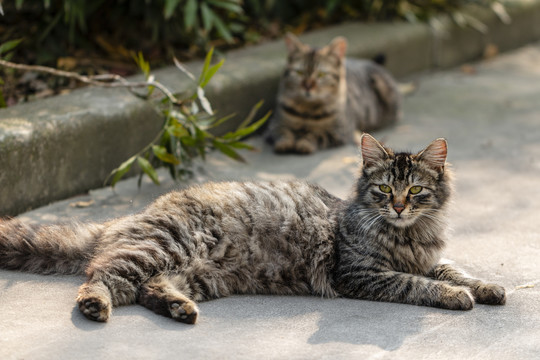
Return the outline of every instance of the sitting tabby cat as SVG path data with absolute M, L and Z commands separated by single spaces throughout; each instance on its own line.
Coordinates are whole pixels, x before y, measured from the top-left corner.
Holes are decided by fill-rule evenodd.
M 160 314 L 185 323 L 195 323 L 198 313 L 196 302 L 236 294 L 261 294 L 338 296 L 430 306 L 458 310 L 470 310 L 475 302 L 487 304 L 504 304 L 506 297 L 503 287 L 469 278 L 449 265 L 438 263 L 445 241 L 446 210 L 451 192 L 451 175 L 445 163 L 447 147 L 445 139 L 436 140 L 418 154 L 394 153 L 366 134 L 361 139 L 363 166 L 353 194 L 346 201 L 336 198 L 317 185 L 299 181 L 209 183 L 170 193 L 159 198 L 141 213 L 99 224 L 31 226 L 14 219 L 0 222 L 0 267 L 49 274 L 65 274 L 86 272 L 87 280 L 80 288 L 77 300 L 80 311 L 91 320 L 108 321 L 113 306 L 138 303 Z
M 268 129 L 267 139 L 273 144 L 275 152 L 280 153 L 292 152 L 308 154 L 320 149 L 342 145 L 354 141 L 355 130 L 368 131 L 393 123 L 399 118 L 400 94 L 395 82 L 386 70 L 371 61 L 345 58 L 347 43 L 343 37 L 335 38 L 330 44 L 320 49 L 314 49 L 302 43 L 293 34 L 287 34 L 285 40 L 288 51 L 288 61 L 281 79 L 277 99 L 277 107 Z

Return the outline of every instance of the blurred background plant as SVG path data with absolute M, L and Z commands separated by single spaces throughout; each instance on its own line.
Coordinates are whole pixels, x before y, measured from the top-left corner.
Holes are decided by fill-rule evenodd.
M 46 65 L 90 75 L 98 73 L 116 73 L 123 76 L 137 72 L 137 67 L 133 63 L 131 53 L 141 51 L 153 67 L 168 64 L 173 55 L 182 60 L 203 56 L 211 47 L 215 47 L 217 52 L 278 37 L 287 31 L 298 33 L 335 23 L 352 20 L 367 21 L 390 21 L 404 19 L 408 21 L 427 21 L 434 15 L 441 13 L 449 14 L 460 23 L 467 24 L 467 18 L 461 15 L 461 8 L 466 5 L 491 7 L 497 12 L 504 15 L 504 7 L 496 0 L 289 0 L 106 0 L 24 0 L 0 1 L 0 44 L 16 39 L 24 39 L 12 58 L 15 62 Z M 27 95 L 41 97 L 60 92 L 76 85 L 72 80 L 63 78 L 45 79 L 30 74 L 23 79 L 5 78 L 4 91 L 8 105 L 26 100 Z

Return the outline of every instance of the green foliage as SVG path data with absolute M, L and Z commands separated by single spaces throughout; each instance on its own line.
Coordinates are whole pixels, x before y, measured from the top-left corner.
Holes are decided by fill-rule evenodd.
M 114 56 L 120 56 L 124 49 L 155 54 L 155 58 L 164 58 L 180 49 L 192 55 L 197 49 L 206 53 L 213 45 L 222 48 L 259 40 L 266 37 L 274 37 L 285 31 L 300 32 L 323 25 L 350 20 L 372 21 L 402 19 L 409 21 L 426 21 L 436 14 L 447 13 L 459 22 L 464 22 L 459 10 L 465 5 L 472 4 L 492 7 L 494 11 L 505 16 L 504 7 L 496 0 L 290 0 L 286 1 L 266 0 L 111 0 L 56 0 L 30 1 L 18 0 L 13 3 L 4 2 L 4 19 L 7 23 L 5 35 L 0 35 L 0 42 L 22 36 L 30 39 L 27 45 L 33 49 L 46 48 L 48 53 L 37 53 L 37 62 L 43 63 L 65 55 L 73 48 L 96 48 L 108 52 Z
M 0 59 L 8 60 L 12 57 L 13 53 L 11 51 L 15 49 L 22 41 L 24 39 L 17 39 L 15 40 L 11 40 L 0 44 Z M 5 100 L 3 94 L 2 88 L 4 84 L 4 82 L 2 78 L 0 78 L 0 108 L 4 108 L 7 107 L 6 101 Z M 1 11 L 1 6 L 0 9 Z
M 252 146 L 241 141 L 245 137 L 253 133 L 260 128 L 269 117 L 270 112 L 257 121 L 253 121 L 258 109 L 262 106 L 262 101 L 255 105 L 247 117 L 236 130 L 219 136 L 209 131 L 229 120 L 232 116 L 219 117 L 215 115 L 209 102 L 204 93 L 204 88 L 223 64 L 224 60 L 211 64 L 213 48 L 207 54 L 200 76 L 197 78 L 183 67 L 181 63 L 175 59 L 176 66 L 190 78 L 197 85 L 192 95 L 176 102 L 168 97 L 161 101 L 161 111 L 165 119 L 162 128 L 153 141 L 140 151 L 112 171 L 108 179 L 113 187 L 132 167 L 136 163 L 141 171 L 141 175 L 146 174 L 154 183 L 159 184 L 159 180 L 155 168 L 160 165 L 168 168 L 172 178 L 177 179 L 190 174 L 193 159 L 199 155 L 204 160 L 208 151 L 214 149 L 235 160 L 244 162 L 245 160 L 236 150 L 240 149 L 255 150 Z M 145 75 L 147 79 L 151 79 L 150 68 L 147 62 L 140 53 L 133 57 Z M 153 89 L 148 89 L 147 97 L 151 94 Z

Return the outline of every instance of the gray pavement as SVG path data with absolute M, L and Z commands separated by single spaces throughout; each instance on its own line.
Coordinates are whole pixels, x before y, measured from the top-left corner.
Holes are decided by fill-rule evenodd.
M 447 137 L 449 144 L 449 158 L 457 175 L 456 195 L 450 221 L 453 231 L 445 255 L 473 275 L 504 285 L 508 293 L 507 305 L 500 307 L 478 305 L 470 312 L 456 312 L 415 306 L 344 299 L 322 299 L 314 297 L 238 296 L 202 303 L 200 321 L 194 326 L 180 324 L 135 305 L 116 308 L 108 324 L 89 322 L 76 309 L 74 299 L 83 278 L 76 276 L 43 276 L 0 270 L 0 359 L 187 358 L 260 359 L 540 359 L 540 243 L 538 190 L 540 181 L 540 43 L 474 66 L 475 74 L 465 74 L 458 69 L 419 76 L 419 90 L 404 100 L 404 120 L 396 127 L 373 133 L 377 137 L 396 149 L 418 150 L 437 137 Z M 273 179 L 295 177 L 306 178 L 321 184 L 338 196 L 346 196 L 350 191 L 356 171 L 357 150 L 352 146 L 321 152 L 313 156 L 274 156 L 259 139 L 253 139 L 263 151 L 247 155 L 248 165 L 232 163 L 220 156 L 212 156 L 191 182 L 227 179 Z M 163 187 L 156 187 L 146 182 L 139 191 L 133 178 L 120 183 L 115 191 L 101 189 L 20 215 L 29 221 L 44 223 L 72 218 L 99 220 L 138 211 L 160 193 L 175 187 L 162 171 Z

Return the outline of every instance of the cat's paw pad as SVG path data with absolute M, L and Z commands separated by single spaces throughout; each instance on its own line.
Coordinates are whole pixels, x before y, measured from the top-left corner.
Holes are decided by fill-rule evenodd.
M 302 154 L 310 154 L 316 151 L 316 145 L 308 140 L 304 139 L 301 139 L 297 141 L 296 146 L 296 152 Z
M 196 322 L 198 315 L 198 311 L 199 311 L 197 306 L 194 302 L 190 301 L 173 301 L 169 303 L 169 310 L 172 318 L 177 321 L 189 324 L 193 324 Z
M 494 284 L 483 284 L 472 290 L 473 294 L 477 302 L 482 304 L 497 305 L 504 305 L 506 302 L 506 294 L 505 289 L 501 286 Z
M 101 322 L 106 322 L 109 318 L 112 310 L 112 306 L 107 302 L 97 297 L 89 297 L 87 298 L 83 298 L 78 300 L 78 305 L 79 309 L 83 314 L 86 317 L 91 320 Z
M 471 310 L 474 305 L 474 299 L 472 295 L 468 289 L 456 287 L 448 287 L 445 291 L 442 298 L 441 307 L 452 310 Z

